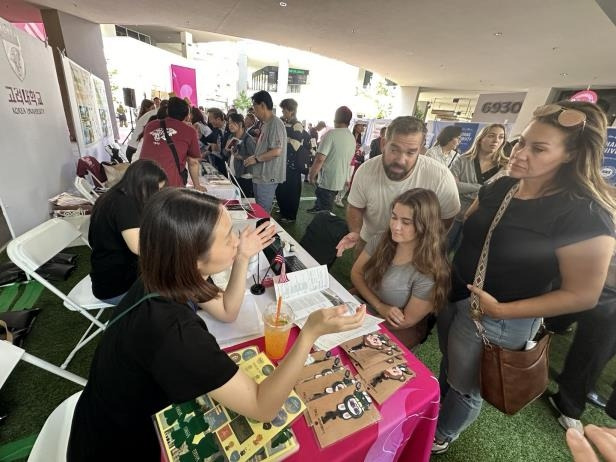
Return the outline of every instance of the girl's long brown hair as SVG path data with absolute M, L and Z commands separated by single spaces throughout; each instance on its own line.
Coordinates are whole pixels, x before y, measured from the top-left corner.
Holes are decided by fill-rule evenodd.
M 416 235 L 415 239 L 416 244 L 413 254 L 412 266 L 419 272 L 432 278 L 435 282 L 432 301 L 434 312 L 438 312 L 446 301 L 450 285 L 450 270 L 446 255 L 445 234 L 440 216 L 440 206 L 436 194 L 432 191 L 420 188 L 415 188 L 405 192 L 392 201 L 392 210 L 397 203 L 411 208 Z M 393 241 L 390 228 L 382 237 L 375 251 L 366 264 L 365 277 L 367 283 L 370 288 L 375 289 L 379 287 L 387 270 L 391 265 L 396 252 L 397 243 Z

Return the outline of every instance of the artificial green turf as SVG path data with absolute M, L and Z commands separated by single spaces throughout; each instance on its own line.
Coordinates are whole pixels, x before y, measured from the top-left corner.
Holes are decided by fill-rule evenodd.
M 490 406 L 485 405 L 479 418 L 450 448 L 445 455 L 432 457 L 436 461 L 550 461 L 571 460 L 564 441 L 564 434 L 546 400 L 540 399 L 515 416 L 505 416 Z M 0 392 L 0 401 L 9 411 L 8 421 L 0 427 L 0 445 L 34 434 L 39 431 L 47 417 L 60 402 L 77 391 L 80 387 L 35 367 L 21 362 Z M 44 290 L 35 306 L 43 309 L 23 347 L 28 351 L 59 366 L 87 327 L 87 320 L 77 313 L 66 310 L 56 296 Z M 416 349 L 415 354 L 437 375 L 440 356 L 435 331 L 428 341 Z M 58 284 L 59 289 L 67 291 L 89 271 L 89 248 L 79 247 L 68 250 L 73 253 L 78 253 L 78 268 L 68 281 Z M 313 200 L 300 202 L 300 212 L 295 223 L 282 225 L 298 242 L 313 217 L 305 210 L 313 206 Z M 571 338 L 570 334 L 566 336 L 556 336 L 552 341 L 551 356 L 553 375 L 560 369 Z M 86 378 L 96 340 L 79 352 L 69 367 L 71 371 Z M 331 272 L 345 287 L 350 287 L 349 274 L 352 261 L 352 252 L 348 251 L 343 257 L 336 260 Z M 611 361 L 600 378 L 597 388 L 606 397 L 611 391 L 611 385 L 616 377 L 616 361 Z M 614 422 L 601 411 L 589 405 L 582 419 L 583 422 L 614 426 Z M 304 183 L 304 196 L 314 196 L 314 188 Z M 334 206 L 334 212 L 344 217 L 344 210 Z M 0 258 L 1 262 L 7 259 L 4 253 Z M 552 382 L 550 389 L 555 392 L 556 387 Z

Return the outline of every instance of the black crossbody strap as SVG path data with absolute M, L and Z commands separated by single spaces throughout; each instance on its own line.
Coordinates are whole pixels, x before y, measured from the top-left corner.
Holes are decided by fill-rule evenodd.
M 179 175 L 182 177 L 182 170 L 180 164 L 179 157 L 175 146 L 171 139 L 167 130 L 166 123 L 164 119 L 160 119 L 160 125 L 164 132 L 165 139 L 173 155 Z
M 124 316 L 134 309 L 135 307 L 139 305 L 146 300 L 152 298 L 159 297 L 159 293 L 152 293 L 145 295 L 137 301 L 137 302 L 110 321 L 107 323 L 106 328 L 108 328 L 112 325 L 114 324 Z

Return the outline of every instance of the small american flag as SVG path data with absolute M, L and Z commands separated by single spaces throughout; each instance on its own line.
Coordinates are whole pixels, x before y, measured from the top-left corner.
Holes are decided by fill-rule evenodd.
M 281 254 L 278 254 L 275 259 L 276 262 L 280 262 L 281 264 L 281 270 L 278 281 L 279 284 L 288 282 L 289 280 L 286 273 L 286 266 L 284 258 Z

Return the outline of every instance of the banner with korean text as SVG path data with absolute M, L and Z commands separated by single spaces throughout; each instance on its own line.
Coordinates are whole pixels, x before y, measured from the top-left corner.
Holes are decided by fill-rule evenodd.
M 17 236 L 50 218 L 48 199 L 67 189 L 74 179 L 76 160 L 73 156 L 51 48 L 41 41 L 14 27 L 9 23 L 0 18 L 0 89 L 2 93 L 0 104 L 0 125 L 2 132 L 0 139 L 0 156 L 2 164 L 0 171 L 0 204 L 11 233 Z

